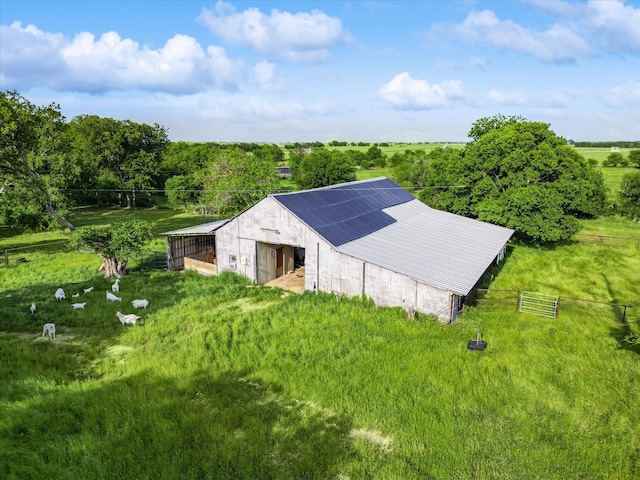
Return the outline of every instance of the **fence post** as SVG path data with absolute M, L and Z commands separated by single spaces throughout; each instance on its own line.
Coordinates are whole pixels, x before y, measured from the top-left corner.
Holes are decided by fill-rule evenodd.
M 623 324 L 626 324 L 626 315 L 627 305 L 624 305 L 622 321 Z

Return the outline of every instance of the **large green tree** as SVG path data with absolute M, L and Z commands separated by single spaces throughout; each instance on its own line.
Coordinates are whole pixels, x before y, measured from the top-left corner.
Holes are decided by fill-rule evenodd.
M 100 256 L 103 262 L 103 269 L 105 278 L 115 277 L 120 278 L 126 274 L 126 266 L 133 255 L 141 253 L 145 245 L 152 237 L 152 228 L 150 223 L 138 220 L 120 223 L 114 224 L 108 227 L 94 226 L 81 227 L 72 232 L 69 243 L 71 247 L 87 249 Z
M 47 228 L 53 224 L 74 230 L 73 226 L 66 217 L 68 202 L 63 190 L 74 167 L 66 164 L 68 148 L 66 131 L 67 125 L 58 105 L 54 104 L 44 107 L 36 106 L 16 91 L 0 92 L 0 215 L 6 224 L 38 229 Z
M 278 173 L 272 156 L 251 154 L 237 147 L 231 147 L 219 152 L 206 167 L 195 175 L 195 180 L 202 185 L 203 191 L 199 198 L 203 213 L 218 215 L 232 215 L 238 213 L 261 199 L 268 194 L 273 193 L 277 190 L 279 183 Z
M 293 180 L 301 189 L 310 189 L 352 181 L 356 180 L 355 166 L 347 155 L 337 150 L 319 149 L 304 155 L 291 155 L 289 163 Z
M 640 168 L 640 151 L 639 149 L 629 150 L 628 160 L 629 158 L 629 163 L 633 166 Z
M 640 220 L 640 172 L 626 173 L 622 178 L 619 193 L 618 191 L 620 213 L 623 215 L 635 220 Z
M 82 166 L 83 175 L 78 178 L 76 188 L 113 191 L 119 204 L 124 207 L 135 208 L 137 195 L 140 191 L 164 188 L 164 181 L 160 173 L 164 152 L 170 143 L 165 128 L 157 124 L 152 125 L 140 124 L 128 120 L 124 121 L 88 115 L 75 117 L 70 125 L 70 136 L 73 148 L 74 164 Z
M 606 193 L 602 174 L 597 171 L 562 138 L 549 129 L 549 124 L 513 118 L 500 117 L 494 120 L 481 118 L 473 127 L 469 135 L 475 139 L 459 152 L 451 151 L 430 159 L 426 188 L 419 195 L 424 202 L 434 207 L 514 229 L 520 238 L 539 243 L 552 242 L 568 239 L 579 230 L 578 218 L 596 216 L 604 210 Z

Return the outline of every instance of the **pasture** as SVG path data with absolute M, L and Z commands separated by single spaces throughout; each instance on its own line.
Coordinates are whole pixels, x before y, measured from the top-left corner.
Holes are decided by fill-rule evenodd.
M 121 302 L 106 302 L 105 294 L 113 282 L 98 274 L 100 258 L 48 243 L 65 238 L 63 233 L 25 234 L 0 228 L 0 249 L 21 245 L 27 261 L 0 268 L 0 477 L 10 479 L 175 479 L 563 479 L 572 478 L 631 479 L 640 476 L 640 433 L 637 428 L 640 393 L 640 350 L 620 342 L 626 331 L 617 308 L 583 303 L 551 319 L 516 312 L 515 307 L 492 310 L 480 306 L 467 309 L 457 324 L 444 326 L 423 315 L 411 322 L 403 310 L 377 308 L 365 299 L 336 298 L 332 295 L 296 294 L 249 284 L 245 279 L 227 273 L 219 277 L 133 268 L 120 282 Z M 494 272 L 493 289 L 522 289 L 614 303 L 640 304 L 640 249 L 570 243 L 553 249 L 518 246 L 511 248 L 506 263 Z M 75 224 L 107 224 L 132 215 L 154 221 L 156 233 L 208 220 L 169 210 L 76 210 Z M 93 285 L 95 290 L 78 298 L 88 303 L 84 310 L 72 310 L 70 295 Z M 466 351 L 467 340 L 476 338 L 478 328 L 489 347 L 483 352 Z M 137 325 L 123 326 L 115 315 L 117 310 L 142 316 Z M 617 233 L 637 231 L 637 225 L 618 218 L 611 224 Z M 606 219 L 583 224 L 585 231 L 608 232 Z M 56 341 L 42 338 L 42 324 L 56 322 Z M 135 310 L 130 303 L 135 298 L 149 298 L 149 308 Z M 67 294 L 67 301 L 56 302 L 53 294 L 61 286 Z M 28 310 L 33 301 L 38 306 L 35 315 Z M 159 238 L 149 248 L 162 249 Z

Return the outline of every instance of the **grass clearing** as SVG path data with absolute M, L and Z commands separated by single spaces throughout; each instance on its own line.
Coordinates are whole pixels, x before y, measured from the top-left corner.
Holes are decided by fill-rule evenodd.
M 498 478 L 564 479 L 569 478 L 637 478 L 640 474 L 640 434 L 635 426 L 640 395 L 638 347 L 624 348 L 618 311 L 609 306 L 574 305 L 554 320 L 515 312 L 515 308 L 492 312 L 480 307 L 469 308 L 456 325 L 442 326 L 423 316 L 409 322 L 403 310 L 377 308 L 365 299 L 337 299 L 332 295 L 282 295 L 283 291 L 250 285 L 245 279 L 230 274 L 207 278 L 192 272 L 133 271 L 121 281 L 122 304 L 106 302 L 104 293 L 112 283 L 100 278 L 93 255 L 63 251 L 0 269 L 0 474 L 2 478 L 190 479 L 259 478 L 297 479 Z M 604 301 L 633 302 L 640 298 L 640 249 L 571 244 L 553 249 L 514 247 L 490 288 L 523 289 Z M 69 302 L 54 302 L 53 293 L 60 285 L 67 290 L 93 285 L 86 310 L 72 311 Z M 122 327 L 114 311 L 132 312 L 131 299 L 144 297 L 151 301 L 137 326 Z M 468 352 L 465 346 L 479 327 L 489 347 L 483 352 Z M 56 322 L 60 340 L 44 341 L 40 331 L 47 320 Z M 33 316 L 27 308 L 35 298 L 39 310 Z M 593 230 L 607 229 L 604 221 Z

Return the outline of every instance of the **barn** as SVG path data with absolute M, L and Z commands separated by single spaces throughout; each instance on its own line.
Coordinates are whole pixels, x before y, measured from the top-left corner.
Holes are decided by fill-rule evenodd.
M 371 298 L 378 306 L 402 307 L 409 312 L 433 314 L 446 323 L 455 321 L 464 299 L 490 267 L 504 258 L 506 246 L 514 231 L 506 228 L 430 208 L 386 177 L 382 177 L 309 190 L 268 196 L 238 215 L 215 226 L 215 261 L 218 272 L 232 270 L 260 284 L 265 284 L 289 274 L 296 274 L 304 283 L 305 290 Z

